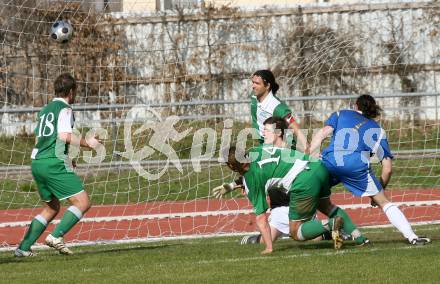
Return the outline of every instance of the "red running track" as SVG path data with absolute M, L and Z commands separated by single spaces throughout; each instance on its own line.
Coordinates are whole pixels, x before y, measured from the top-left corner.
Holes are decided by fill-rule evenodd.
M 255 218 L 253 214 L 247 213 L 234 213 L 226 211 L 247 210 L 253 209 L 245 198 L 231 200 L 202 200 L 167 202 L 151 202 L 139 204 L 113 205 L 95 206 L 86 214 L 84 222 L 79 223 L 66 236 L 66 241 L 92 241 L 117 240 L 141 238 L 176 237 L 177 236 L 252 232 L 256 230 L 254 222 Z M 440 189 L 425 189 L 423 190 L 389 191 L 387 194 L 393 202 L 419 202 L 411 206 L 399 206 L 411 222 L 419 222 L 440 220 Z M 34 216 L 40 212 L 40 208 L 27 209 L 20 209 L 0 210 L 0 244 L 8 246 L 13 246 L 19 243 L 28 225 Z M 386 217 L 380 209 L 366 206 L 369 202 L 369 198 L 357 198 L 348 193 L 336 193 L 332 195 L 332 202 L 339 205 L 353 205 L 358 208 L 361 204 L 368 208 L 345 209 L 359 226 L 388 224 Z M 42 242 L 46 235 L 53 230 L 54 224 L 49 226 L 38 242 Z M 196 213 L 207 215 L 205 216 L 187 216 Z M 65 207 L 58 216 L 62 216 Z M 116 221 L 114 217 L 121 217 Z

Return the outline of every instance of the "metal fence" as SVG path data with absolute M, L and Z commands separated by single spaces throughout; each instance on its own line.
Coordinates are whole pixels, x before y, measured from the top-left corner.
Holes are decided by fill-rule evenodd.
M 191 115 L 178 115 L 181 120 L 202 120 L 224 118 L 239 118 L 241 119 L 249 117 L 249 111 L 244 111 L 249 107 L 250 99 L 242 99 L 240 100 L 204 100 L 161 103 L 115 104 L 94 104 L 74 105 L 73 110 L 78 114 L 91 114 L 92 112 L 109 113 L 118 111 L 124 113 L 134 107 L 142 105 L 151 108 L 186 108 Z M 424 92 L 417 92 L 415 93 L 404 93 L 374 94 L 373 96 L 378 100 L 384 111 L 385 115 L 388 119 L 393 119 L 398 117 L 399 113 L 406 112 L 412 114 L 420 112 L 426 112 L 425 119 L 433 120 L 437 121 L 439 116 L 439 107 L 438 102 L 440 93 Z M 288 97 L 280 98 L 289 105 L 297 104 L 292 108 L 296 116 L 300 117 L 311 116 L 317 116 L 317 114 L 328 114 L 340 108 L 350 108 L 352 103 L 359 95 L 337 95 L 333 96 Z M 34 115 L 41 110 L 41 107 L 28 107 L 6 106 L 0 109 L 1 124 L 1 129 L 7 126 L 16 127 L 35 123 L 35 120 L 24 119 L 20 121 L 19 115 Z M 120 123 L 124 121 L 124 117 L 122 116 L 111 118 L 101 118 L 93 120 L 81 120 L 81 115 L 76 122 L 80 125 L 86 127 L 90 124 L 103 123 Z M 420 105 L 402 106 L 392 103 L 403 98 L 420 98 Z M 307 101 L 315 103 L 314 109 L 306 110 L 298 106 L 298 101 L 302 103 Z M 219 113 L 212 112 L 208 113 L 205 111 L 199 113 L 198 108 L 207 106 L 216 106 Z M 394 99 L 394 102 L 386 102 L 387 99 Z M 5 114 L 11 114 L 10 118 L 5 118 Z M 340 106 L 339 108 L 331 107 L 335 105 Z M 225 110 L 230 110 L 226 115 Z M 232 109 L 227 109 L 228 105 Z M 332 102 L 331 106 L 328 102 Z
M 439 108 L 438 101 L 440 93 L 406 93 L 378 94 L 374 95 L 383 107 L 386 120 L 401 120 L 402 113 L 411 114 L 413 120 L 418 114 L 418 119 L 423 119 L 423 122 L 429 121 L 430 124 L 438 124 L 438 116 Z M 179 103 L 165 103 L 147 104 L 146 107 L 155 108 L 164 108 L 185 107 L 191 110 L 191 114 L 178 116 L 182 120 L 200 121 L 227 118 L 243 121 L 249 121 L 249 99 L 231 101 L 221 100 L 199 101 L 191 101 Z M 124 115 L 139 104 L 102 104 L 100 105 L 84 105 L 74 106 L 75 113 L 83 114 L 77 122 L 82 127 L 101 125 L 112 128 L 112 142 L 114 150 L 118 139 L 115 135 L 120 129 L 125 120 Z M 308 115 L 318 118 L 327 117 L 331 112 L 341 108 L 349 108 L 358 95 L 341 95 L 339 96 L 290 97 L 283 100 L 291 106 L 298 107 L 298 103 L 306 101 L 314 101 L 314 109 L 307 111 L 303 110 L 295 113 L 298 117 L 304 117 Z M 35 126 L 35 121 L 30 119 L 5 123 L 5 116 L 14 116 L 18 118 L 22 115 L 35 117 L 40 108 L 29 107 L 25 108 L 9 107 L 0 110 L 0 115 L 2 119 L 1 130 L 8 128 L 19 129 L 24 125 Z M 116 158 L 109 162 L 104 162 L 97 164 L 88 164 L 78 165 L 77 172 L 88 173 L 92 167 L 93 171 L 124 170 L 131 168 L 130 162 Z M 440 156 L 440 149 L 432 148 L 393 151 L 397 159 L 412 159 L 416 157 L 434 158 Z M 9 165 L 0 167 L 0 175 L 5 176 L 30 175 L 30 167 L 26 165 Z M 392 102 L 401 100 L 403 98 L 419 98 L 420 105 L 416 106 L 400 107 Z M 119 116 L 113 115 L 112 117 L 102 118 L 93 121 L 86 119 L 89 115 L 98 111 L 102 116 L 103 112 L 118 112 Z M 197 109 L 207 106 L 216 106 L 222 113 L 197 113 Z M 159 160 L 142 161 L 142 166 L 153 168 L 160 167 L 163 161 Z M 218 159 L 208 159 L 200 162 L 204 164 L 216 163 Z M 191 163 L 190 159 L 181 159 L 182 165 Z M 138 118 L 135 122 L 143 123 L 146 119 Z M 411 124 L 415 121 L 405 120 L 406 124 Z M 330 107 L 335 106 L 340 106 L 336 109 Z M 419 115 L 425 113 L 424 117 Z

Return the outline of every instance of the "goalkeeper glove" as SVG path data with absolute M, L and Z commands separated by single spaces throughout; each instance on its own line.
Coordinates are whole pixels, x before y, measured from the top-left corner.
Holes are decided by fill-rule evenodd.
M 213 190 L 213 196 L 219 199 L 223 197 L 222 196 L 232 191 L 237 188 L 237 185 L 235 181 L 232 182 L 228 184 L 226 183 L 220 186 L 215 187 Z

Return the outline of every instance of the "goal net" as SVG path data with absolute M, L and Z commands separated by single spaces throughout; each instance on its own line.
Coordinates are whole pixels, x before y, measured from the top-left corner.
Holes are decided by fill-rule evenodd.
M 258 143 L 251 135 L 249 95 L 252 90 L 250 76 L 257 69 L 272 69 L 280 85 L 279 95 L 289 106 L 310 138 L 313 130 L 322 127 L 326 118 L 335 110 L 351 107 L 358 94 L 371 93 L 385 110 L 379 121 L 387 133 L 391 149 L 395 155 L 393 176 L 387 193 L 413 224 L 434 224 L 440 220 L 440 187 L 438 101 L 439 10 L 437 4 L 425 5 L 415 3 L 336 6 L 300 6 L 247 7 L 239 1 L 144 1 L 140 0 L 78 1 L 13 0 L 0 2 L 0 105 L 0 243 L 6 250 L 17 245 L 33 217 L 41 211 L 41 202 L 30 169 L 30 158 L 35 140 L 34 131 L 38 110 L 53 99 L 53 81 L 61 73 L 70 72 L 78 81 L 77 99 L 73 107 L 76 119 L 75 127 L 82 136 L 98 135 L 104 142 L 95 152 L 72 147 L 70 155 L 77 164 L 76 169 L 94 206 L 66 237 L 67 242 L 131 241 L 249 233 L 256 230 L 252 207 L 240 192 L 234 192 L 219 200 L 212 197 L 212 188 L 238 178 L 224 165 L 220 149 L 240 142 L 248 146 Z M 347 210 L 355 222 L 362 226 L 387 225 L 386 217 L 379 209 L 371 207 L 368 199 L 356 198 L 339 186 L 333 189 L 333 201 Z M 62 20 L 71 24 L 74 33 L 64 44 L 50 36 L 54 23 Z M 42 238 L 56 225 L 67 203 L 63 203 L 63 209 L 48 228 Z

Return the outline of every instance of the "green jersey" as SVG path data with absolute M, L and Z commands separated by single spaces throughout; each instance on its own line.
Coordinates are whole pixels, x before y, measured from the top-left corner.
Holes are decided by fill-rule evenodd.
M 39 112 L 37 126 L 35 130 L 35 134 L 37 138 L 37 143 L 32 153 L 32 159 L 31 166 L 32 174 L 37 185 L 40 196 L 43 201 L 48 202 L 54 198 L 61 200 L 69 198 L 83 191 L 83 185 L 80 178 L 74 173 L 67 160 L 68 145 L 58 138 L 58 133 L 72 133 L 72 129 L 74 121 L 72 110 L 69 104 L 63 98 L 56 98 L 48 104 Z
M 309 160 L 309 156 L 297 151 L 292 150 L 288 148 L 280 148 L 267 145 L 262 145 L 251 150 L 249 155 L 252 160 L 249 169 L 244 175 L 244 185 L 247 196 L 254 208 L 256 216 L 265 212 L 269 207 L 266 198 L 269 190 L 274 189 L 279 189 L 285 191 L 289 191 L 296 177 L 308 167 Z
M 74 121 L 71 107 L 62 98 L 56 98 L 42 109 L 38 114 L 38 121 L 34 132 L 37 138 L 37 143 L 34 149 L 33 149 L 31 158 L 35 160 L 51 158 L 57 158 L 63 160 L 67 157 L 68 149 L 68 144 L 65 143 L 58 138 L 58 132 L 70 132 Z
M 270 92 L 262 102 L 259 102 L 256 96 L 252 94 L 251 97 L 251 111 L 252 127 L 257 130 L 259 139 L 262 144 L 263 142 L 263 132 L 264 126 L 263 124 L 266 119 L 275 116 L 288 119 L 289 121 L 291 118 L 291 111 L 287 105 Z

